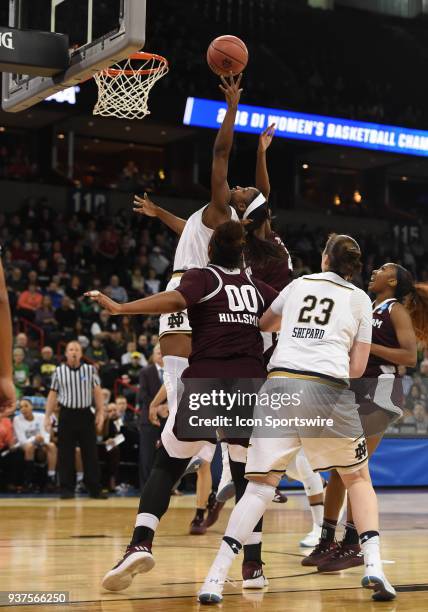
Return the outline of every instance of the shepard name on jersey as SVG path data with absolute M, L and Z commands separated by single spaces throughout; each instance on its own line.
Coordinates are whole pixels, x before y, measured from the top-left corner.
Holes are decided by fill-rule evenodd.
M 292 338 L 305 339 L 315 339 L 322 340 L 325 334 L 325 330 L 319 328 L 299 327 L 294 327 L 292 333 Z

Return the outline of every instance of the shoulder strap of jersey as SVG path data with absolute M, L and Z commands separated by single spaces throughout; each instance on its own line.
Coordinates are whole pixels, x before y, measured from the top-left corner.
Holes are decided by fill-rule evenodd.
M 211 272 L 216 278 L 218 282 L 218 284 L 216 288 L 209 294 L 203 297 L 198 303 L 202 303 L 207 301 L 211 299 L 217 295 L 221 290 L 223 286 L 223 281 L 221 277 L 217 271 L 213 268 L 208 266 L 204 268 L 203 269 L 203 270 L 207 270 Z
M 264 299 L 256 284 L 254 282 L 251 275 L 250 270 L 251 269 L 246 269 L 244 272 L 248 279 L 250 283 L 254 286 L 263 306 L 265 305 Z
M 390 312 L 394 304 L 398 302 L 399 301 L 395 298 L 389 298 L 380 303 L 379 305 L 375 306 L 373 302 L 373 314 L 378 313 L 376 314 L 380 314 L 386 310 Z

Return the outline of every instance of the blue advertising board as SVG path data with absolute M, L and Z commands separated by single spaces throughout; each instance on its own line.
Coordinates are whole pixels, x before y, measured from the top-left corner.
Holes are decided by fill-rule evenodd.
M 377 150 L 409 155 L 422 156 L 428 156 L 428 131 L 417 130 L 399 127 L 303 113 L 257 106 L 240 105 L 236 116 L 235 131 L 258 134 L 272 123 L 276 123 L 276 136 L 285 138 L 365 149 Z M 226 102 L 189 97 L 187 100 L 183 122 L 186 125 L 218 129 L 224 118 L 226 111 Z

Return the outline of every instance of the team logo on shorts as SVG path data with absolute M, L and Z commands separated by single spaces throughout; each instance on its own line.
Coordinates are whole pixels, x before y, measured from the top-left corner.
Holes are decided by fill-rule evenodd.
M 168 325 L 170 329 L 173 329 L 178 328 L 182 326 L 184 322 L 184 317 L 183 312 L 178 312 L 180 313 L 172 313 L 168 318 Z
M 360 442 L 355 451 L 355 458 L 359 460 L 360 460 L 364 459 L 367 455 L 367 449 L 366 442 L 365 440 L 361 442 Z

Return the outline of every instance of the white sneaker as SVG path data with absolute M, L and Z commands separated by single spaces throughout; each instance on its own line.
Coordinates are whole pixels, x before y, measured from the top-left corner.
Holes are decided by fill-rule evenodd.
M 242 569 L 242 574 L 243 578 L 242 589 L 262 589 L 269 585 L 268 579 L 264 576 L 263 571 L 263 564 L 258 562 L 251 561 L 247 562 L 243 562 Z
M 149 546 L 141 545 L 127 547 L 125 554 L 122 558 L 104 577 L 102 581 L 103 588 L 112 591 L 120 591 L 128 588 L 131 584 L 134 576 L 139 573 L 144 573 L 149 571 L 155 566 L 155 561 Z
M 203 585 L 198 594 L 198 599 L 200 603 L 207 604 L 220 603 L 223 599 L 223 595 L 222 597 L 225 582 L 227 579 L 227 575 L 228 569 L 220 567 L 212 567 Z
M 312 529 L 300 542 L 300 547 L 310 548 L 314 548 L 319 542 L 321 535 L 322 527 L 314 523 Z
M 376 601 L 388 601 L 396 598 L 396 592 L 394 588 L 389 582 L 382 572 L 376 571 L 378 572 L 369 572 L 363 577 L 361 583 L 364 588 L 371 589 L 375 592 L 371 598 Z

